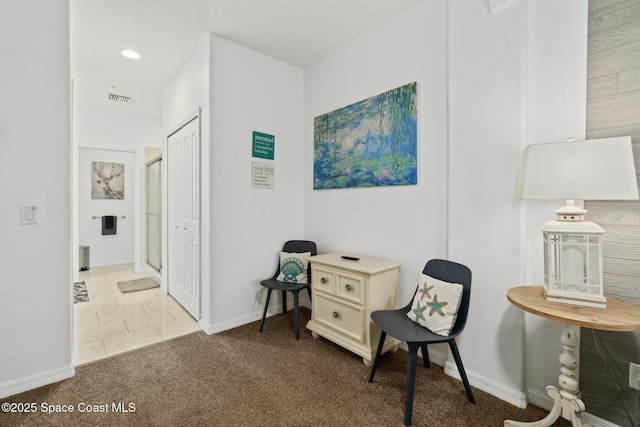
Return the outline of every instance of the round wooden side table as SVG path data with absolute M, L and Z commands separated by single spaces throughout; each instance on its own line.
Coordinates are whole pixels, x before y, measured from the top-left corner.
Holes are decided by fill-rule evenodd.
M 640 330 L 640 307 L 611 297 L 607 297 L 607 308 L 598 308 L 547 301 L 543 294 L 542 286 L 523 286 L 510 289 L 507 294 L 508 300 L 516 307 L 533 314 L 564 323 L 561 335 L 563 350 L 559 358 L 560 364 L 559 389 L 553 386 L 546 386 L 547 393 L 554 401 L 553 406 L 548 416 L 539 421 L 528 423 L 509 420 L 504 421 L 504 426 L 531 427 L 550 427 L 560 416 L 572 422 L 573 427 L 589 427 L 581 421 L 581 413 L 585 411 L 585 405 L 579 397 L 577 373 L 578 375 L 579 362 L 575 355 L 575 349 L 578 343 L 576 327 L 587 327 L 595 329 L 613 331 L 633 331 Z

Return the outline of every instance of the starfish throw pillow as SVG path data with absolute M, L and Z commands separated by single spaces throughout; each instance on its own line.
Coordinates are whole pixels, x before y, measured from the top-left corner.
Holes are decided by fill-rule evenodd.
M 462 299 L 463 287 L 461 284 L 445 282 L 421 273 L 417 291 L 410 310 L 406 315 L 413 321 L 427 328 L 434 333 L 443 336 L 448 336 L 455 323 L 459 307 Z
M 277 278 L 278 281 L 285 282 L 299 283 L 303 284 L 308 282 L 308 263 L 309 265 L 308 257 L 311 256 L 311 252 L 299 253 L 294 253 L 280 252 L 280 273 Z

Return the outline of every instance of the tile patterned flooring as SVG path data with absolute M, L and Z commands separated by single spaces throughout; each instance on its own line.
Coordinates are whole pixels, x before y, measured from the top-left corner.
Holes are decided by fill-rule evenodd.
M 149 276 L 145 273 L 134 273 L 132 264 L 124 264 L 104 267 L 93 267 L 89 270 L 80 273 L 80 280 L 85 280 L 90 301 L 74 304 L 74 364 L 79 365 L 193 332 L 199 330 L 197 323 L 176 301 L 158 288 L 130 293 L 121 294 L 116 282 Z

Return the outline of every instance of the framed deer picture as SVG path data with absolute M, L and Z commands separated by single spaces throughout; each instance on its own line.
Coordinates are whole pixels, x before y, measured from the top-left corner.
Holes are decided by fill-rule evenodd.
M 124 200 L 124 177 L 125 165 L 122 163 L 117 163 L 93 161 L 92 166 L 91 189 L 92 199 Z

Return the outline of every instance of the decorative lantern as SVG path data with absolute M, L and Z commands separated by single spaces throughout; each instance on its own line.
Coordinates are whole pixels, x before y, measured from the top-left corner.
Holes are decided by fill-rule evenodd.
M 542 227 L 544 240 L 544 283 L 543 288 L 546 299 L 566 303 L 606 308 L 606 299 L 603 294 L 602 251 L 602 237 L 605 231 L 597 224 L 585 220 L 586 210 L 574 205 L 574 199 L 585 200 L 639 200 L 637 181 L 630 136 L 579 141 L 572 141 L 530 145 L 524 150 L 518 188 L 519 199 L 567 200 L 567 205 L 556 211 L 556 220 L 546 222 Z
M 606 304 L 606 299 L 603 294 L 602 253 L 602 236 L 605 231 L 598 225 L 592 222 L 583 220 L 585 211 L 574 206 L 568 206 L 557 211 L 558 216 L 556 220 L 548 221 L 542 226 L 544 246 L 544 284 L 543 288 L 546 299 L 552 301 L 604 308 Z

